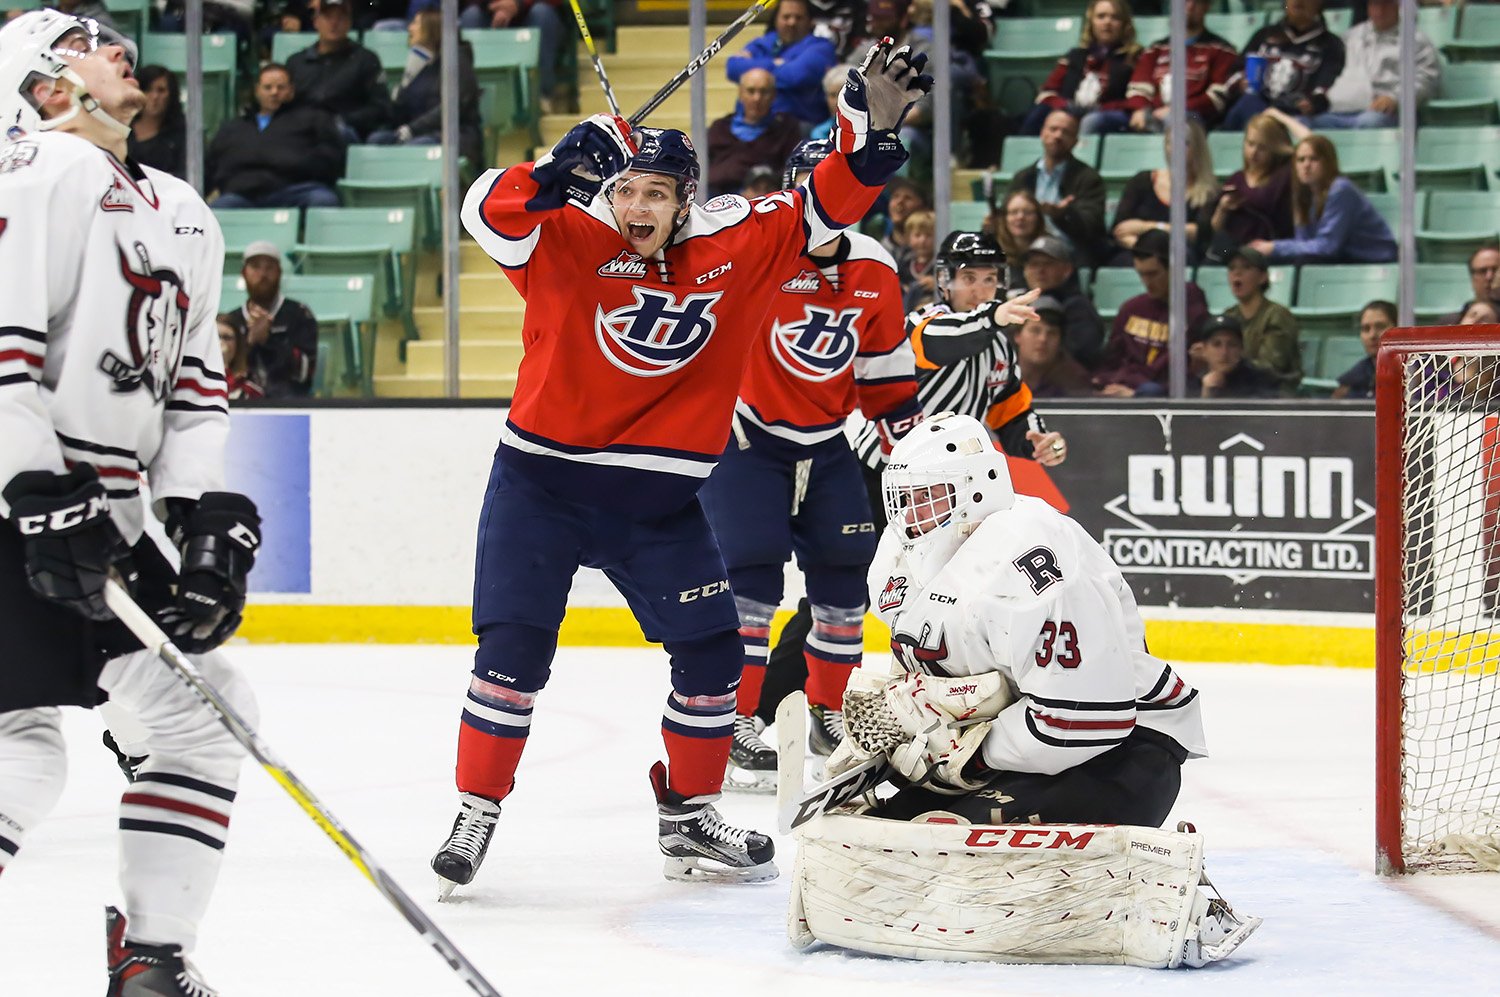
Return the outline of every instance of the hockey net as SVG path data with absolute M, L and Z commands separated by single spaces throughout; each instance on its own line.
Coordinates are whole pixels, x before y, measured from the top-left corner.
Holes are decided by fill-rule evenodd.
M 1377 361 L 1377 545 L 1376 592 L 1378 699 L 1377 784 L 1377 866 L 1382 873 L 1500 869 L 1500 326 L 1392 331 L 1383 339 Z

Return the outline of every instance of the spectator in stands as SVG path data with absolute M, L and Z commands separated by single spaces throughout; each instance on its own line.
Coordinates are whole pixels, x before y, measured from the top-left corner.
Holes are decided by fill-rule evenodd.
M 826 105 L 822 85 L 824 74 L 838 62 L 834 42 L 814 34 L 809 0 L 778 0 L 773 17 L 773 29 L 754 40 L 737 55 L 728 59 L 726 68 L 729 79 L 738 82 L 746 71 L 759 68 L 773 74 L 777 94 L 772 112 L 784 112 L 811 126 L 825 119 Z
M 1050 295 L 1042 295 L 1031 304 L 1038 317 L 1026 321 L 1014 334 L 1013 339 L 1022 379 L 1034 397 L 1047 398 L 1091 396 L 1094 392 L 1088 371 L 1069 354 L 1063 345 L 1063 306 Z
M 1187 395 L 1205 398 L 1264 398 L 1277 396 L 1280 392 L 1280 384 L 1274 376 L 1246 360 L 1242 327 L 1238 318 L 1227 313 L 1220 316 L 1205 316 L 1195 328 L 1196 335 L 1193 347 L 1204 367 L 1201 375 L 1189 374 Z
M 824 74 L 822 85 L 828 116 L 825 120 L 813 127 L 809 134 L 811 139 L 830 139 L 836 127 L 836 122 L 838 98 L 847 79 L 848 67 L 841 65 L 835 65 Z
M 1399 0 L 1368 0 L 1368 20 L 1353 26 L 1344 38 L 1345 60 L 1343 69 L 1327 92 L 1328 110 L 1312 116 L 1308 123 L 1315 129 L 1366 128 L 1394 127 L 1398 122 L 1399 66 Z M 1440 84 L 1441 64 L 1433 42 L 1418 28 L 1415 37 L 1415 76 L 1416 100 L 1419 107 L 1436 95 Z
M 988 3 L 968 0 L 946 0 L 950 8 L 950 71 L 952 102 L 951 115 L 954 143 L 951 151 L 953 159 L 961 165 L 968 165 L 970 149 L 979 144 L 990 147 L 998 159 L 998 144 L 993 141 L 993 134 L 1001 127 L 1001 119 L 990 110 L 987 72 L 984 65 L 984 53 L 994 32 L 993 13 Z M 908 114 L 901 129 L 901 137 L 911 154 L 910 175 L 929 176 L 932 165 L 932 96 L 928 95 L 916 103 Z M 910 7 L 911 30 L 907 40 L 914 51 L 933 52 L 933 0 L 913 0 Z
M 837 57 L 842 58 L 859 29 L 863 27 L 863 3 L 859 0 L 810 0 L 811 10 L 815 33 L 829 40 L 834 44 Z
M 1086 366 L 1094 364 L 1100 357 L 1104 343 L 1103 323 L 1089 298 L 1082 293 L 1070 250 L 1063 241 L 1053 236 L 1042 235 L 1034 241 L 1024 255 L 1024 278 L 1028 289 L 1037 289 L 1060 304 L 1062 313 L 1063 345 L 1070 355 Z
M 869 47 L 884 37 L 891 37 L 898 47 L 902 45 L 911 45 L 914 50 L 920 50 L 920 40 L 913 37 L 911 18 L 911 0 L 867 0 L 863 32 L 857 32 L 854 40 L 846 51 L 846 63 L 857 64 L 862 60 Z
M 348 0 L 317 0 L 313 22 L 319 38 L 313 45 L 289 56 L 286 67 L 300 99 L 333 115 L 346 143 L 359 143 L 373 131 L 391 125 L 391 103 L 383 69 L 376 54 L 351 40 L 352 16 Z
M 326 112 L 296 100 L 296 93 L 285 67 L 271 62 L 260 69 L 255 89 L 256 110 L 222 123 L 207 152 L 208 185 L 219 193 L 213 202 L 215 208 L 340 206 L 333 186 L 343 171 L 345 145 L 334 119 Z
M 138 163 L 162 170 L 180 178 L 186 178 L 186 123 L 176 76 L 160 65 L 148 65 L 138 68 L 135 76 L 146 98 L 144 107 L 134 120 L 128 142 L 129 156 Z
M 1170 344 L 1168 299 L 1170 284 L 1169 261 L 1170 241 L 1168 232 L 1153 230 L 1142 234 L 1133 246 L 1134 265 L 1145 289 L 1144 293 L 1126 300 L 1117 315 L 1095 381 L 1101 395 L 1109 397 L 1160 397 L 1166 394 Z M 1189 282 L 1187 286 L 1187 320 L 1190 329 L 1208 312 L 1204 295 L 1196 284 Z
M 1385 220 L 1352 181 L 1340 174 L 1337 150 L 1326 136 L 1311 134 L 1301 140 L 1295 150 L 1291 191 L 1294 220 L 1293 239 L 1253 240 L 1249 246 L 1277 263 L 1375 263 L 1396 261 L 1396 243 Z
M 1015 190 L 1006 195 L 1000 210 L 992 211 L 987 225 L 1006 254 L 1006 286 L 1013 289 L 1025 288 L 1024 262 L 1028 249 L 1045 231 L 1040 207 L 1034 195 L 1028 190 Z
M 552 113 L 558 96 L 557 68 L 565 36 L 563 17 L 559 10 L 566 0 L 480 0 L 460 12 L 460 27 L 473 29 L 532 28 L 538 32 L 538 82 L 543 113 Z
M 1187 44 L 1186 50 L 1188 85 L 1185 97 L 1188 115 L 1197 118 L 1205 129 L 1215 127 L 1229 103 L 1226 91 L 1238 53 L 1230 42 L 1206 29 L 1204 24 L 1210 0 L 1186 0 Z M 1161 131 L 1165 128 L 1172 96 L 1169 40 L 1165 37 L 1154 42 L 1137 61 L 1127 92 L 1126 112 L 1099 112 L 1101 119 L 1094 129 L 1100 133 L 1128 129 L 1138 132 Z
M 1245 129 L 1242 166 L 1224 185 L 1211 218 L 1212 236 L 1207 254 L 1212 263 L 1226 262 L 1235 249 L 1254 240 L 1289 238 L 1294 232 L 1291 201 L 1292 139 L 1285 125 L 1272 114 L 1260 114 L 1251 119 Z
M 925 209 L 912 212 L 904 221 L 903 230 L 906 245 L 903 253 L 896 258 L 898 275 L 902 287 L 904 309 L 909 312 L 937 299 L 933 262 L 935 251 L 935 230 L 936 220 L 934 212 Z
M 1039 135 L 1048 114 L 1054 110 L 1064 110 L 1080 119 L 1081 134 L 1123 130 L 1127 89 L 1142 50 L 1127 0 L 1091 0 L 1084 21 L 1079 45 L 1060 58 L 1038 92 L 1035 104 L 1022 121 L 1019 134 Z
M 267 398 L 304 397 L 310 395 L 317 358 L 318 333 L 317 320 L 306 305 L 281 294 L 281 257 L 278 248 L 270 241 L 256 241 L 247 246 L 243 254 L 242 274 L 248 295 L 247 303 L 229 316 L 236 333 L 244 335 L 250 347 L 248 366 L 254 370 Z
M 1286 0 L 1284 19 L 1260 29 L 1250 39 L 1237 63 L 1227 89 L 1233 105 L 1224 121 L 1224 128 L 1241 130 L 1253 116 L 1271 107 L 1306 120 L 1329 110 L 1328 91 L 1344 70 L 1345 48 L 1340 38 L 1328 29 L 1322 14 L 1324 0 Z
M 1441 325 L 1449 325 L 1460 324 L 1463 317 L 1476 302 L 1491 301 L 1493 292 L 1491 286 L 1500 274 L 1500 250 L 1492 246 L 1482 246 L 1471 255 L 1468 262 L 1468 269 L 1471 281 L 1472 296 L 1460 309 L 1441 318 L 1436 324 Z
M 1398 322 L 1397 305 L 1388 301 L 1376 300 L 1368 303 L 1361 311 L 1359 318 L 1359 335 L 1367 355 L 1339 377 L 1331 397 L 1335 399 L 1352 398 L 1373 398 L 1375 389 L 1375 361 L 1381 337 Z
M 751 200 L 782 189 L 780 172 L 769 166 L 762 164 L 753 167 L 748 171 L 743 185 L 737 193 L 746 198 Z
M 1265 297 L 1270 285 L 1268 273 L 1269 261 L 1261 254 L 1247 247 L 1240 247 L 1230 258 L 1226 274 L 1230 290 L 1237 302 L 1223 313 L 1235 318 L 1240 324 L 1244 356 L 1247 361 L 1276 377 L 1288 393 L 1300 382 L 1302 375 L 1298 323 L 1288 308 Z
M 1140 171 L 1128 181 L 1121 194 L 1112 229 L 1113 237 L 1120 249 L 1109 265 L 1128 266 L 1134 261 L 1130 251 L 1143 232 L 1154 230 L 1169 231 L 1170 225 L 1172 183 L 1169 169 L 1165 165 L 1161 168 Z M 1211 220 L 1220 194 L 1205 133 L 1197 121 L 1189 119 L 1187 153 L 1187 240 L 1191 264 L 1199 261 L 1211 231 Z M 1164 162 L 1170 154 L 1170 133 L 1167 134 L 1163 152 Z
M 923 188 L 906 178 L 896 177 L 887 182 L 883 195 L 886 201 L 883 228 L 879 234 L 882 244 L 893 257 L 898 255 L 905 249 L 904 223 L 913 211 L 932 208 L 930 195 Z
M 1481 324 L 1496 324 L 1500 319 L 1500 311 L 1495 302 L 1487 300 L 1476 300 L 1469 305 L 1461 317 L 1458 324 L 1462 325 Z
M 763 165 L 779 168 L 802 140 L 802 128 L 797 119 L 787 113 L 773 111 L 777 91 L 775 76 L 766 69 L 748 69 L 740 75 L 735 111 L 716 120 L 710 126 L 707 134 L 710 196 L 736 192 L 742 187 L 748 171 L 754 166 Z
M 403 75 L 392 96 L 391 127 L 378 129 L 370 133 L 366 142 L 377 145 L 436 145 L 442 142 L 441 101 L 441 13 L 435 10 L 424 10 L 416 14 L 408 24 L 408 35 L 411 45 Z M 459 46 L 460 152 L 472 164 L 479 164 L 483 157 L 483 140 L 479 106 L 479 88 L 474 69 L 473 51 L 468 42 L 461 41 Z
M 252 400 L 264 397 L 264 392 L 251 373 L 249 361 L 251 351 L 246 330 L 236 322 L 232 313 L 221 313 L 215 317 L 223 361 L 228 401 Z
M 1064 111 L 1054 111 L 1046 117 L 1041 136 L 1043 155 L 1038 162 L 1017 172 L 1008 190 L 1027 190 L 1033 193 L 1042 211 L 1047 231 L 1068 243 L 1074 257 L 1086 265 L 1095 262 L 1105 251 L 1105 186 L 1097 171 L 1072 154 L 1078 140 L 1078 120 Z

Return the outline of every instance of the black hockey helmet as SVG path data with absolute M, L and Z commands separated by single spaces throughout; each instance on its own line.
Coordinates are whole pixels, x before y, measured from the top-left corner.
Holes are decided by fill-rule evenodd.
M 806 171 L 810 171 L 834 152 L 833 143 L 827 139 L 807 139 L 798 144 L 793 150 L 786 161 L 782 177 L 783 190 L 795 187 L 797 174 Z
M 953 231 L 945 238 L 934 257 L 934 272 L 940 293 L 946 298 L 953 277 L 957 271 L 966 267 L 995 267 L 1004 284 L 1006 258 L 1003 250 L 993 237 L 982 232 L 966 231 Z
M 679 200 L 685 205 L 693 202 L 701 177 L 701 168 L 691 140 L 681 130 L 641 127 L 635 129 L 634 136 L 639 150 L 631 160 L 628 169 L 632 171 L 660 174 L 676 178 Z

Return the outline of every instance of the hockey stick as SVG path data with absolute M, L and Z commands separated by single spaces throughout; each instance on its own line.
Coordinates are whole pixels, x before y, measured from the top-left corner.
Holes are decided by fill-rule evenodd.
M 105 595 L 108 606 L 142 644 L 172 668 L 238 741 L 287 792 L 363 874 L 475 993 L 485 997 L 501 997 L 497 990 L 361 846 L 313 794 L 272 752 L 254 731 L 116 580 L 106 582 Z
M 684 83 L 694 75 L 716 55 L 722 48 L 767 7 L 775 0 L 756 0 L 698 55 L 661 88 L 658 92 L 630 117 L 629 121 L 632 126 L 639 126 L 643 120 L 669 98 Z
M 587 51 L 612 113 L 616 117 L 620 117 L 620 109 L 592 37 L 583 11 L 578 0 L 570 0 L 571 7 Z
M 828 811 L 875 789 L 890 775 L 891 769 L 885 752 L 874 756 L 834 778 L 807 789 L 803 780 L 803 765 L 806 746 L 807 709 L 805 693 L 798 691 L 787 695 L 778 706 L 776 717 L 778 753 L 777 794 L 778 828 L 781 833 L 788 833 Z

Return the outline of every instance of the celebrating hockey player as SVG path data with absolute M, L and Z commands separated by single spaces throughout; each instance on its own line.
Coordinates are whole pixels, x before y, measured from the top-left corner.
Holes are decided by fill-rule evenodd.
M 1040 293 L 1033 290 L 1006 302 L 1002 294 L 1005 259 L 999 244 L 983 233 L 956 231 L 947 235 L 933 262 L 940 300 L 906 316 L 906 332 L 915 354 L 918 381 L 917 398 L 924 411 L 959 411 L 984 420 L 1007 453 L 1051 466 L 1064 462 L 1067 444 L 1059 433 L 1048 431 L 1023 380 L 1006 330 L 1035 316 L 1029 305 Z M 815 755 L 826 755 L 842 736 L 838 711 L 819 705 L 808 670 L 812 658 L 802 645 L 816 624 L 805 602 L 782 631 L 781 639 L 771 654 L 757 713 L 760 726 L 770 722 L 781 699 L 808 680 L 809 703 L 815 706 L 810 741 Z M 878 533 L 885 525 L 879 475 L 891 443 L 890 434 L 874 420 L 865 425 L 855 443 Z M 768 746 L 764 752 L 740 752 L 743 759 L 775 760 Z M 751 736 L 755 728 L 743 727 L 738 730 L 741 740 Z
M 132 74 L 135 47 L 94 22 L 45 9 L 22 14 L 0 29 L 0 114 L 12 140 L 0 153 L 0 512 L 0 814 L 0 868 L 8 865 L 60 795 L 66 769 L 59 706 L 95 707 L 107 696 L 148 730 L 147 756 L 119 807 L 121 875 L 125 912 L 106 911 L 110 997 L 201 997 L 210 992 L 187 961 L 216 880 L 244 750 L 174 672 L 132 638 L 105 606 L 103 587 L 112 574 L 134 589 L 135 596 L 243 717 L 254 718 L 254 699 L 239 676 L 213 651 L 239 624 L 260 521 L 248 498 L 223 491 L 223 453 L 229 422 L 216 324 L 223 246 L 219 225 L 189 184 L 126 159 L 129 125 L 146 100 Z M 180 575 L 143 531 L 146 515 L 161 515 L 182 558 Z M 144 470 L 154 503 L 149 509 L 141 491 Z
M 470 882 L 488 847 L 502 801 L 511 791 L 538 694 L 547 681 L 572 577 L 580 563 L 601 568 L 623 594 L 649 640 L 662 643 L 671 658 L 671 687 L 660 723 L 669 763 L 652 767 L 667 877 L 760 880 L 776 875 L 770 838 L 726 824 L 713 806 L 725 776 L 742 650 L 724 562 L 696 495 L 728 442 L 733 406 L 746 361 L 785 272 L 809 245 L 825 245 L 842 228 L 858 221 L 906 155 L 893 130 L 932 81 L 920 73 L 925 59 L 884 41 L 851 73 L 841 101 L 837 153 L 821 163 L 805 190 L 779 192 L 753 202 L 731 195 L 694 207 L 700 168 L 688 138 L 676 130 L 638 129 L 633 136 L 624 120 L 598 115 L 578 125 L 538 162 L 485 173 L 471 189 L 462 211 L 465 226 L 523 293 L 525 354 L 481 513 L 473 625 L 480 642 L 459 733 L 457 780 L 462 802 L 448 839 L 432 861 L 443 891 Z
M 847 739 L 829 762 L 835 772 L 887 751 L 893 774 L 908 785 L 861 817 L 967 825 L 1131 825 L 1143 833 L 1119 839 L 1101 869 L 1088 863 L 1112 847 L 1073 836 L 1071 849 L 1095 852 L 1083 857 L 1053 845 L 1051 890 L 1072 898 L 1105 938 L 1095 958 L 1047 957 L 1046 945 L 1022 935 L 1026 917 L 947 948 L 1001 959 L 1037 949 L 1037 961 L 1124 961 L 1168 965 L 1209 961 L 1235 947 L 1259 922 L 1237 920 L 1220 901 L 1197 893 L 1201 859 L 1160 875 L 1186 877 L 1181 918 L 1196 930 L 1162 940 L 1149 922 L 1127 931 L 1123 958 L 1108 911 L 1129 912 L 1142 877 L 1118 874 L 1132 867 L 1132 847 L 1147 847 L 1146 855 L 1191 856 L 1197 835 L 1156 832 L 1178 797 L 1182 762 L 1205 753 L 1199 693 L 1145 647 L 1144 628 L 1130 588 L 1104 550 L 1079 525 L 1040 500 L 1014 494 L 1005 461 L 982 424 L 972 417 L 942 413 L 921 424 L 893 449 L 882 481 L 888 523 L 869 577 L 876 612 L 891 628 L 896 677 L 854 677 L 844 697 Z M 1048 904 L 1030 887 L 1010 892 L 1007 833 L 998 830 L 951 856 L 951 872 L 976 876 L 974 907 L 1030 913 L 1026 905 Z M 820 872 L 794 886 L 805 908 L 839 895 L 871 930 L 831 928 L 837 941 L 892 952 L 887 914 L 874 910 L 886 901 L 841 887 L 838 876 Z M 918 878 L 905 915 L 916 917 L 926 900 L 941 908 L 960 893 L 946 875 L 929 895 Z M 836 820 L 821 828 L 807 824 L 809 836 L 836 838 L 852 825 Z M 897 832 L 898 850 L 922 853 L 921 831 Z M 1092 890 L 1112 893 L 1117 907 L 1094 910 Z M 951 835 L 934 831 L 931 856 L 945 855 Z M 1072 942 L 1092 927 L 1082 918 L 1070 921 Z

